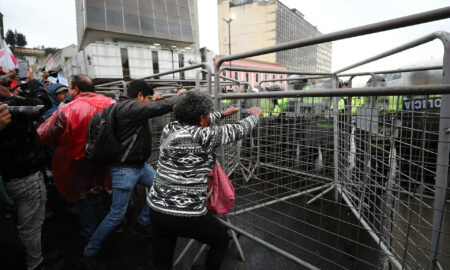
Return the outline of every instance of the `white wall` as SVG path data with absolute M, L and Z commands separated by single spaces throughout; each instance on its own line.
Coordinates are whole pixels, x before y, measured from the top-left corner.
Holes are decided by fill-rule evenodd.
M 121 47 L 117 44 L 112 44 L 92 43 L 87 46 L 85 50 L 80 52 L 70 60 L 62 65 L 64 75 L 68 77 L 78 74 L 85 74 L 94 79 L 123 79 L 122 63 L 120 52 Z M 130 75 L 131 79 L 136 79 L 148 76 L 153 74 L 153 66 L 152 51 L 158 51 L 159 72 L 166 72 L 179 68 L 178 56 L 181 52 L 184 56 L 184 67 L 201 62 L 200 53 L 196 53 L 181 51 L 174 51 L 158 49 L 145 45 L 127 46 Z M 196 70 L 184 72 L 187 79 L 195 79 Z M 171 74 L 161 77 L 166 79 L 179 78 L 179 72 L 174 75 Z

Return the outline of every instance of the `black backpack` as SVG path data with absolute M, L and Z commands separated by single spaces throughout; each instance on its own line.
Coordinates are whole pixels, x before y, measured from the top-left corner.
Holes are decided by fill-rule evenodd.
M 142 127 L 137 128 L 136 132 L 128 139 L 122 143 L 117 140 L 114 134 L 115 124 L 115 116 L 117 111 L 118 103 L 114 103 L 104 109 L 101 113 L 94 114 L 90 121 L 86 139 L 85 150 L 86 158 L 93 162 L 106 164 L 110 163 L 118 159 L 119 155 L 124 154 L 120 160 L 121 162 L 125 161 L 135 141 L 139 132 Z

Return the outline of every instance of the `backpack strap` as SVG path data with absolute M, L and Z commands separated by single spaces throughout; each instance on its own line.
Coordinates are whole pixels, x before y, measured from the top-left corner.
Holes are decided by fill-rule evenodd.
M 143 126 L 141 126 L 137 128 L 132 137 L 131 141 L 128 145 L 127 149 L 126 149 L 122 158 L 121 159 L 122 164 L 125 161 L 129 154 L 137 139 L 139 133 Z M 127 139 L 124 143 L 124 144 L 128 143 L 128 141 Z
M 162 143 L 160 147 L 160 152 L 162 152 L 165 147 L 180 133 L 182 129 L 179 129 L 175 131 L 170 134 Z
M 137 139 L 139 133 L 143 127 L 144 126 L 139 126 L 136 130 L 131 137 L 127 139 L 124 142 L 120 143 L 124 146 L 128 145 L 124 153 L 124 154 L 120 160 L 121 163 L 125 162 L 131 151 L 131 150 L 135 143 Z M 113 135 L 116 124 L 116 115 L 118 108 L 118 106 L 119 102 L 116 102 L 109 105 L 112 106 L 108 116 L 107 117 L 107 123 L 109 126 L 109 130 Z

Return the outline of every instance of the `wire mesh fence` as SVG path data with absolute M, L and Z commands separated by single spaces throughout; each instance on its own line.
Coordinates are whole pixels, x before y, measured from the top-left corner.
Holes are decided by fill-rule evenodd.
M 423 102 L 427 103 L 438 97 L 423 96 L 421 97 L 383 96 L 367 98 L 355 97 L 362 100 L 366 98 L 367 104 L 355 110 L 348 110 L 343 116 L 346 120 L 340 121 L 339 138 L 339 169 L 339 182 L 351 205 L 367 224 L 370 231 L 374 233 L 392 254 L 385 254 L 384 261 L 391 255 L 404 269 L 427 269 L 430 264 L 433 203 L 435 191 L 436 170 L 439 134 L 439 109 L 429 109 L 425 106 L 419 111 L 410 110 L 409 103 Z M 442 258 L 447 266 L 449 262 L 449 255 L 446 251 Z M 444 239 L 448 239 L 449 228 L 443 231 Z M 387 263 L 380 261 L 379 266 Z M 442 210 L 448 213 L 448 208 Z
M 412 111 L 401 107 L 408 102 L 415 102 L 415 98 L 396 96 L 356 97 L 339 98 L 337 110 L 333 110 L 333 99 L 328 97 L 246 100 L 264 107 L 266 103 L 274 105 L 266 110 L 257 130 L 249 138 L 225 147 L 225 169 L 229 172 L 236 191 L 236 203 L 229 215 L 233 224 L 278 247 L 322 269 L 382 269 L 390 263 L 406 269 L 422 269 L 430 266 L 433 201 L 435 185 L 439 120 L 439 110 Z M 446 243 L 449 238 L 450 229 L 448 225 L 441 230 L 444 236 L 444 245 L 440 265 L 449 266 L 450 259 Z M 227 120 L 231 124 L 246 115 L 240 115 Z M 233 105 L 242 107 L 243 100 L 233 100 Z M 338 173 L 337 182 L 333 174 L 336 168 Z M 337 197 L 332 190 L 340 192 Z M 338 126 L 336 134 L 333 124 Z M 222 108 L 230 104 L 222 103 Z M 447 209 L 442 209 L 447 217 Z M 419 97 L 429 99 L 434 97 Z M 335 153 L 338 158 L 335 163 Z

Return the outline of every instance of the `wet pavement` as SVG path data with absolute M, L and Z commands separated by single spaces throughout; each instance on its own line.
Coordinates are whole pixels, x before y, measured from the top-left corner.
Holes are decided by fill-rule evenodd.
M 362 261 L 369 261 L 376 264 L 377 254 L 372 250 L 355 250 L 352 239 L 363 241 L 370 246 L 375 246 L 369 235 L 363 230 L 355 231 L 353 226 L 345 227 L 345 223 L 338 224 L 334 219 L 326 219 L 322 216 L 319 222 L 317 214 L 305 217 L 313 223 L 321 224 L 321 229 L 317 226 L 304 226 L 300 228 L 298 224 L 290 224 L 288 220 L 284 220 L 265 209 L 261 209 L 257 214 L 277 221 L 302 233 L 294 236 L 282 231 L 275 237 L 254 228 L 247 227 L 248 231 L 322 269 L 374 269 Z M 152 239 L 133 232 L 132 225 L 136 219 L 143 204 L 142 188 L 137 190 L 134 201 L 130 205 L 127 217 L 122 227 L 124 232 L 114 232 L 105 241 L 97 257 L 106 264 L 106 269 L 152 269 L 152 254 L 153 246 Z M 43 244 L 44 256 L 50 260 L 45 269 L 81 269 L 78 262 L 82 257 L 82 251 L 85 244 L 79 237 L 79 225 L 77 215 L 67 212 L 67 206 L 61 201 L 51 200 L 56 214 L 51 218 L 46 220 L 43 229 Z M 222 269 L 244 270 L 251 269 L 303 269 L 301 266 L 242 236 L 239 241 L 245 253 L 246 261 L 242 262 L 234 245 L 231 246 L 226 256 Z M 321 202 L 311 205 L 312 209 L 331 216 L 339 216 L 347 222 L 355 224 L 357 221 L 348 209 L 337 209 L 329 197 Z M 203 269 L 204 253 L 199 260 L 199 266 L 191 267 L 191 263 L 201 243 L 195 243 L 180 263 L 174 269 L 178 270 L 197 269 Z M 102 218 L 106 213 L 108 209 L 100 195 L 95 197 L 97 217 Z M 251 217 L 252 221 L 270 231 L 270 222 Z M 189 240 L 180 238 L 178 242 L 174 260 Z M 337 243 L 333 246 L 322 246 L 315 240 L 318 236 L 323 243 Z M 338 240 L 333 232 L 337 228 L 339 235 L 345 236 L 346 240 Z M 289 246 L 277 237 L 287 238 L 294 246 Z M 313 211 L 298 214 L 304 217 Z M 344 256 L 342 252 L 358 256 Z M 237 219 L 231 218 L 233 222 L 244 222 Z M 284 206 L 278 205 L 278 210 Z

